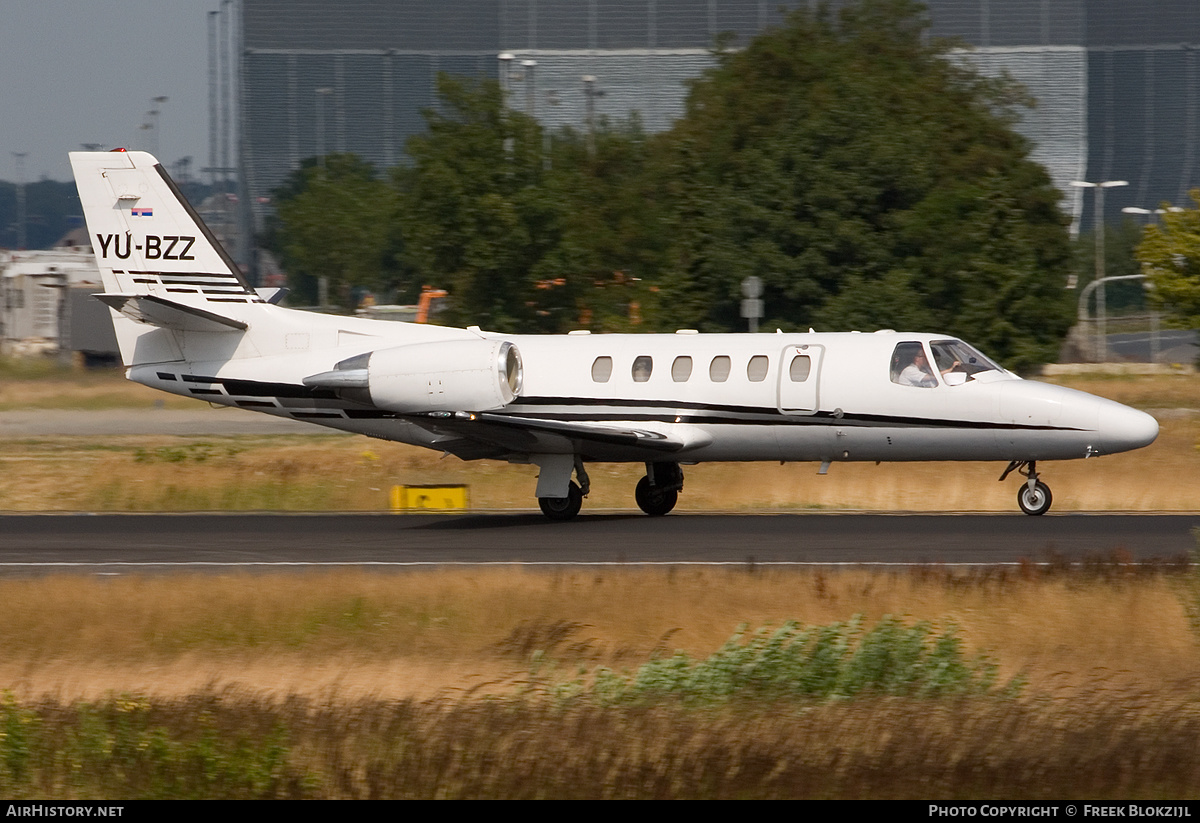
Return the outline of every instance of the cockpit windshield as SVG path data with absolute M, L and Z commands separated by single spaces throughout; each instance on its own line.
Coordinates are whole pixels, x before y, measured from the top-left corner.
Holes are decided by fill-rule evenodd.
M 933 341 L 930 346 L 938 371 L 944 375 L 956 373 L 965 374 L 969 380 L 982 371 L 1000 371 L 999 367 L 972 347 L 959 340 Z

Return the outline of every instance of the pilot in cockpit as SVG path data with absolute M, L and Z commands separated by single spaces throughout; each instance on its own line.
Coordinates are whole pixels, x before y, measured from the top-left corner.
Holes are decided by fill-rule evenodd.
M 897 382 L 903 385 L 917 387 L 937 387 L 937 380 L 930 370 L 924 350 L 919 348 L 913 355 L 911 363 L 900 372 Z

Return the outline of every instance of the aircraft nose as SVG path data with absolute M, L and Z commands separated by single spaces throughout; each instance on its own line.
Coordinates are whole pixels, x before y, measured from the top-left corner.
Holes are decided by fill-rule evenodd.
M 1159 426 L 1155 418 L 1148 414 L 1117 403 L 1104 403 L 1100 413 L 1099 429 L 1101 436 L 1101 451 L 1111 453 L 1132 450 L 1147 446 L 1155 440 L 1159 432 Z

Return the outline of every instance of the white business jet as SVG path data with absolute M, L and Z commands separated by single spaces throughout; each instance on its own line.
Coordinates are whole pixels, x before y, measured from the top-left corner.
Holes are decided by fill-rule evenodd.
M 825 472 L 837 461 L 1007 461 L 1001 480 L 1016 470 L 1024 477 L 1017 500 L 1026 514 L 1044 514 L 1052 495 L 1037 471 L 1037 462 L 1092 457 L 1144 447 L 1155 440 L 1159 426 L 1150 415 L 1085 393 L 1017 378 L 962 341 L 944 335 L 903 333 L 638 334 L 515 335 L 311 313 L 273 305 L 274 294 L 248 288 L 236 266 L 152 155 L 144 152 L 72 152 L 71 160 L 102 281 L 129 379 L 167 392 L 438 450 L 469 460 L 498 459 L 539 466 L 536 495 L 544 515 L 556 521 L 574 518 L 589 490 L 587 462 L 640 462 L 647 468 L 635 491 L 636 504 L 650 516 L 671 512 L 683 487 L 682 466 L 708 461 L 813 461 Z

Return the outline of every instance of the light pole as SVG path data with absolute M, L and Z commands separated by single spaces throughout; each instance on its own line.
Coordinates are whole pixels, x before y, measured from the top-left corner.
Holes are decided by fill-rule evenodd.
M 1097 182 L 1071 181 L 1070 186 L 1082 188 L 1092 188 L 1096 191 L 1094 220 L 1095 248 L 1095 263 L 1096 281 L 1099 285 L 1097 292 L 1098 345 L 1097 349 L 1099 362 L 1106 362 L 1108 352 L 1106 334 L 1106 307 L 1104 283 L 1105 279 L 1104 240 L 1104 189 L 1129 185 L 1127 180 Z
M 532 120 L 535 116 L 535 81 L 534 70 L 537 65 L 537 61 L 533 60 L 522 60 L 521 64 L 524 70 L 523 75 L 523 79 L 525 83 L 525 115 Z
M 604 95 L 605 91 L 596 89 L 595 85 L 598 78 L 592 75 L 584 75 L 582 79 L 584 90 L 586 108 L 587 150 L 589 158 L 594 157 L 596 152 L 595 133 L 595 101 L 597 97 Z
M 325 145 L 324 116 L 325 100 L 334 90 L 329 87 L 319 87 L 314 90 L 316 102 L 316 136 L 318 160 L 319 169 L 325 170 Z
M 511 52 L 502 52 L 497 57 L 500 65 L 499 69 L 501 89 L 505 99 L 505 103 L 507 106 L 507 97 L 510 91 L 510 73 L 512 61 L 516 58 Z
M 160 149 L 161 117 L 163 105 L 169 100 L 168 96 L 154 96 L 151 101 L 154 107 L 149 113 L 153 118 L 153 153 L 157 158 Z
M 17 248 L 22 251 L 26 245 L 25 185 L 24 180 L 24 160 L 29 152 L 15 152 L 11 152 L 15 160 L 17 183 L 16 191 L 17 207 Z

